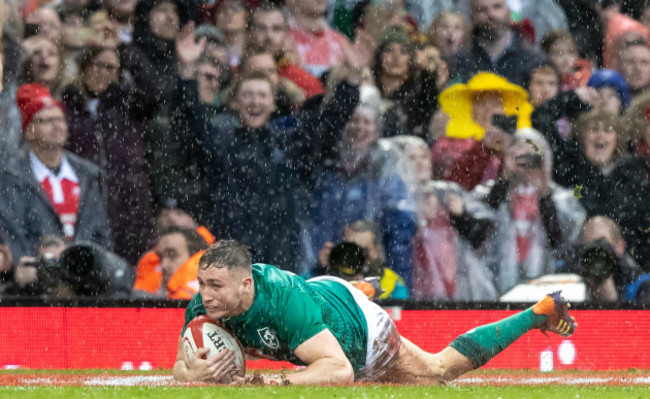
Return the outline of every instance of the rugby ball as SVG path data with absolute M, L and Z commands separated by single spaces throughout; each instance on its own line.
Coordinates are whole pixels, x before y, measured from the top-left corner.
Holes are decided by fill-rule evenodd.
M 225 349 L 229 349 L 235 352 L 235 357 L 236 375 L 245 376 L 245 358 L 242 346 L 235 336 L 230 333 L 221 322 L 215 322 L 202 315 L 195 318 L 189 322 L 183 335 L 183 347 L 185 359 L 188 363 L 199 348 L 205 348 L 209 349 L 208 357 L 213 357 Z

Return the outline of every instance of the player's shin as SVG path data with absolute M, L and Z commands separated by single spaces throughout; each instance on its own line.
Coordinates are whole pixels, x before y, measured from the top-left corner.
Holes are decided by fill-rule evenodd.
M 492 358 L 530 330 L 544 325 L 547 319 L 545 315 L 535 314 L 531 308 L 494 323 L 475 328 L 456 338 L 450 345 L 464 356 L 469 359 L 475 368 L 480 367 L 486 363 Z

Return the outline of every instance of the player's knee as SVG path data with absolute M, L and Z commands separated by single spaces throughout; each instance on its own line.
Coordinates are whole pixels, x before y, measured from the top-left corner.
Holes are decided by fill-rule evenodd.
M 449 363 L 439 358 L 433 360 L 431 366 L 431 370 L 434 377 L 442 383 L 452 381 L 455 377 L 456 373 L 452 367 L 450 367 Z

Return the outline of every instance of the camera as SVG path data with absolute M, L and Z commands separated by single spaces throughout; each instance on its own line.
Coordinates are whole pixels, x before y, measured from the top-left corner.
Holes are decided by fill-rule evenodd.
M 47 254 L 30 265 L 37 268 L 37 280 L 33 287 L 29 287 L 30 294 L 43 294 L 47 296 L 55 296 L 59 293 L 67 291 L 76 296 L 108 296 L 116 298 L 125 298 L 129 296 L 133 282 L 133 275 L 128 264 L 121 258 L 115 254 L 93 243 L 80 243 L 66 248 L 58 259 L 53 256 Z
M 610 243 L 603 238 L 583 244 L 580 254 L 579 263 L 583 276 L 589 281 L 597 285 L 612 275 L 613 271 L 621 266 L 619 264 L 620 260 L 619 257 Z
M 352 279 L 358 274 L 363 274 L 368 270 L 364 270 L 367 258 L 366 251 L 356 244 L 348 242 L 341 242 L 332 248 L 329 258 L 329 270 L 331 274 L 347 279 Z
M 561 271 L 580 274 L 588 284 L 593 287 L 600 284 L 614 273 L 620 266 L 621 259 L 616 253 L 612 245 L 603 238 L 574 246 L 569 252 L 565 254 L 564 259 L 566 266 Z
M 511 135 L 515 133 L 517 126 L 517 116 L 507 116 L 504 114 L 496 114 L 492 116 L 492 124 L 507 133 Z

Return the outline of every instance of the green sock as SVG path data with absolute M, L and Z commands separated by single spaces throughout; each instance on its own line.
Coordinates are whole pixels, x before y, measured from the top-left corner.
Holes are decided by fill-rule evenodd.
M 475 368 L 482 366 L 516 340 L 530 330 L 541 326 L 548 318 L 544 315 L 536 315 L 531 308 L 494 323 L 477 327 L 458 337 L 449 345 L 470 360 Z

